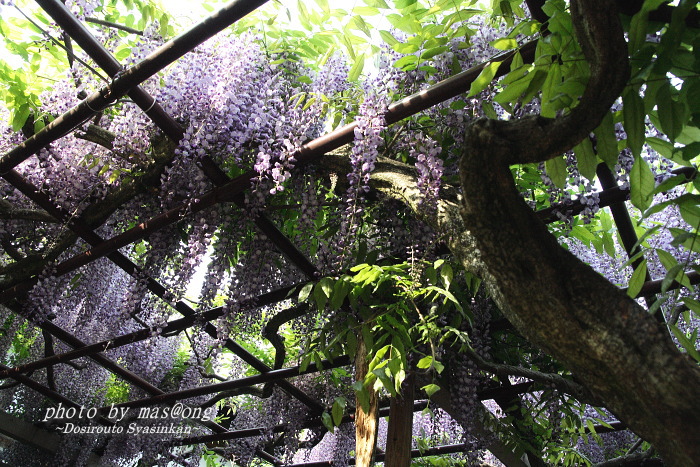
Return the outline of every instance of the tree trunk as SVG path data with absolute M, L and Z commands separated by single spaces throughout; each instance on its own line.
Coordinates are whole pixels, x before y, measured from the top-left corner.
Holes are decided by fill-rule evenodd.
M 372 387 L 366 389 L 369 393 L 369 406 L 366 411 L 360 402 L 359 398 L 356 398 L 356 413 L 355 417 L 356 429 L 356 446 L 355 465 L 362 467 L 368 467 L 373 464 L 377 435 L 378 411 L 378 396 Z M 355 377 L 357 381 L 364 381 L 366 375 L 368 370 L 367 349 L 361 334 L 359 334 L 355 361 L 356 373 Z
M 392 467 L 409 467 L 411 464 L 411 452 L 414 402 L 415 380 L 415 375 L 412 373 L 408 375 L 403 384 L 401 394 L 391 398 L 386 450 L 385 465 Z
M 516 191 L 508 164 L 502 161 L 512 158 L 518 147 L 495 138 L 488 121 L 479 121 L 470 129 L 460 169 L 464 200 L 462 213 L 464 230 L 452 238 L 450 246 L 468 269 L 478 272 L 498 306 L 521 333 L 560 361 L 623 422 L 643 438 L 653 443 L 668 463 L 679 466 L 692 465 L 700 458 L 700 438 L 696 429 L 700 424 L 700 369 L 679 352 L 672 342 L 666 329 L 623 292 L 560 246 Z

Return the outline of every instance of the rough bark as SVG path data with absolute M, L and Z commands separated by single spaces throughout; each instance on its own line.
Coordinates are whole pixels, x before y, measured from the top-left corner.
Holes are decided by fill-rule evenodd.
M 377 438 L 378 416 L 379 401 L 376 392 L 372 387 L 368 388 L 369 398 L 369 403 L 365 410 L 360 402 L 359 398 L 356 398 L 356 412 L 355 416 L 356 434 L 356 446 L 355 465 L 362 467 L 368 467 L 373 464 Z M 355 364 L 355 379 L 358 381 L 364 381 L 368 371 L 367 349 L 361 336 L 359 336 Z
M 700 425 L 697 402 L 700 398 L 700 369 L 674 346 L 666 329 L 622 291 L 561 247 L 516 191 L 508 165 L 486 165 L 475 157 L 464 190 L 464 204 L 472 209 L 460 209 L 463 198 L 450 186 L 442 190 L 437 217 L 424 218 L 438 231 L 445 233 L 451 251 L 468 270 L 479 275 L 503 312 L 522 334 L 567 366 L 591 394 L 641 437 L 653 443 L 669 465 L 692 465 L 700 456 L 698 438 L 695 427 Z M 371 186 L 386 195 L 403 202 L 419 216 L 425 214 L 419 203 L 421 196 L 416 184 L 416 173 L 410 166 L 381 158 L 372 175 Z M 326 156 L 323 165 L 339 172 L 349 167 L 343 155 Z M 449 401 L 436 401 L 447 410 Z
M 415 384 L 415 374 L 411 373 L 406 379 L 403 384 L 401 394 L 391 398 L 389 419 L 387 431 L 387 439 L 385 465 L 395 467 L 407 467 L 411 465 L 411 456 L 413 417 Z
M 700 397 L 700 370 L 675 348 L 665 328 L 651 317 L 637 303 L 559 245 L 516 192 L 507 163 L 495 163 L 494 152 L 481 152 L 489 155 L 492 162 L 488 169 L 474 157 L 466 157 L 462 167 L 462 181 L 464 189 L 464 231 L 449 242 L 452 250 L 471 271 L 478 272 L 499 307 L 521 333 L 560 361 L 619 418 L 641 436 L 654 444 L 668 462 L 677 465 L 692 465 L 692 459 L 700 459 L 700 445 L 693 427 L 700 426 L 697 402 Z M 471 145 L 486 150 L 489 137 L 472 134 Z

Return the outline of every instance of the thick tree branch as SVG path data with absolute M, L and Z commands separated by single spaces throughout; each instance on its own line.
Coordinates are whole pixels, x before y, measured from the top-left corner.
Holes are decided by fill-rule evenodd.
M 26 256 L 13 246 L 8 238 L 2 237 L 4 238 L 0 238 L 0 245 L 3 249 L 6 254 L 15 261 L 19 261 L 23 260 Z
M 505 442 L 492 435 L 493 431 L 486 427 L 487 424 L 493 426 L 502 423 L 497 419 L 480 404 L 478 404 L 476 410 L 478 414 L 475 420 L 465 420 L 462 412 L 453 403 L 449 382 L 441 381 L 440 385 L 441 389 L 431 396 L 431 401 L 435 403 L 444 410 L 455 420 L 463 426 L 471 428 L 471 435 L 488 440 L 486 449 L 493 453 L 502 463 L 508 467 L 524 467 L 528 465 L 521 458 L 524 452 L 514 452 L 512 448 L 512 443 Z M 434 382 L 427 378 L 425 374 L 418 374 L 419 379 L 416 386 L 420 387 Z M 498 432 L 506 432 L 506 430 L 498 430 Z
M 510 164 L 540 162 L 562 154 L 589 135 L 597 126 L 614 101 L 619 97 L 629 77 L 629 64 L 627 58 L 627 46 L 619 19 L 615 13 L 615 3 L 607 0 L 592 0 L 585 2 L 571 2 L 571 12 L 574 29 L 582 50 L 590 66 L 590 76 L 586 89 L 577 106 L 566 115 L 552 119 L 539 116 L 529 116 L 516 120 L 485 120 L 477 125 L 484 126 L 486 131 L 493 136 L 488 143 L 498 145 L 505 163 Z
M 546 373 L 526 368 L 510 365 L 491 362 L 487 361 L 482 358 L 472 350 L 468 349 L 464 351 L 472 361 L 481 369 L 502 377 L 513 376 L 518 376 L 523 377 L 552 386 L 564 393 L 568 394 L 580 401 L 597 406 L 602 405 L 586 388 L 558 374 Z
M 700 446 L 694 433 L 700 421 L 696 400 L 700 400 L 700 370 L 677 350 L 663 326 L 656 322 L 633 300 L 561 247 L 524 202 L 515 188 L 509 167 L 512 163 L 544 160 L 571 148 L 597 126 L 599 121 L 620 94 L 627 76 L 628 64 L 621 27 L 617 22 L 613 1 L 582 1 L 578 0 L 571 5 L 577 36 L 590 63 L 591 75 L 587 89 L 579 105 L 566 116 L 554 120 L 531 117 L 518 121 L 478 120 L 469 126 L 460 171 L 463 192 L 462 223 L 454 223 L 460 233 L 451 237 L 448 244 L 467 269 L 477 273 L 504 314 L 524 336 L 560 361 L 623 422 L 643 438 L 652 441 L 667 462 L 677 465 L 690 465 L 700 457 Z
M 629 454 L 606 461 L 601 463 L 595 464 L 595 467 L 616 467 L 631 466 L 652 467 L 665 466 L 664 462 L 660 459 L 651 457 L 655 454 L 653 449 L 647 450 L 649 451 L 639 453 Z
M 214 396 L 201 404 L 197 407 L 207 408 L 212 406 L 221 400 L 238 396 L 246 394 L 260 398 L 265 398 L 270 396 L 266 396 L 261 388 L 254 386 L 249 387 L 240 388 L 222 392 L 218 393 Z
M 0 199 L 0 219 L 11 220 L 22 220 L 46 222 L 54 223 L 58 222 L 53 216 L 42 210 L 29 209 L 17 207 L 13 204 L 4 199 Z
M 86 22 L 100 25 L 115 29 L 121 30 L 127 32 L 138 35 L 143 35 L 143 31 L 137 29 L 131 28 L 127 26 L 91 17 L 86 17 Z
M 97 125 L 89 124 L 86 130 L 82 132 L 79 131 L 74 134 L 77 138 L 93 142 L 109 150 L 113 150 L 113 143 L 116 138 L 114 134 Z

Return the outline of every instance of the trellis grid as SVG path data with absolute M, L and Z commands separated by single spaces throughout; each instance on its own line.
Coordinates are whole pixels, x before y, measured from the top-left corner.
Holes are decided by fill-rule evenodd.
M 226 339 L 225 346 L 260 374 L 254 376 L 167 393 L 107 357 L 105 350 L 152 338 L 167 338 L 198 324 L 214 338 L 218 331 L 211 322 L 224 314 L 221 307 L 198 312 L 182 301 L 173 302 L 167 288 L 148 275 L 118 250 L 192 214 L 221 203 L 244 205 L 244 195 L 255 175 L 252 170 L 231 180 L 208 156 L 201 161 L 201 169 L 216 187 L 111 238 L 103 239 L 89 226 L 60 208 L 44 193 L 21 176 L 14 168 L 46 146 L 72 131 L 122 96 L 128 95 L 169 139 L 178 143 L 185 131 L 139 84 L 266 2 L 259 0 L 237 0 L 161 47 L 135 66 L 124 70 L 117 60 L 96 40 L 85 26 L 58 0 L 36 0 L 53 19 L 112 79 L 110 84 L 92 95 L 0 158 L 0 176 L 89 244 L 89 249 L 58 264 L 55 275 L 66 274 L 102 257 L 106 257 L 129 275 L 147 280 L 147 289 L 184 317 L 169 322 L 164 328 L 147 328 L 94 343 L 87 343 L 46 319 L 38 324 L 51 344 L 53 338 L 60 339 L 74 350 L 55 355 L 52 345 L 47 346 L 44 358 L 13 368 L 0 365 L 0 379 L 10 378 L 65 406 L 79 408 L 78 404 L 62 395 L 56 389 L 39 383 L 28 376 L 32 372 L 86 356 L 132 385 L 145 391 L 150 397 L 119 404 L 123 407 L 142 407 L 177 401 L 199 395 L 214 395 L 223 391 L 263 384 L 274 384 L 309 408 L 308 426 L 321 426 L 320 415 L 325 407 L 287 380 L 293 377 L 322 370 L 312 363 L 308 368 L 268 366 L 232 339 Z M 392 105 L 386 115 L 387 124 L 392 124 L 465 92 L 486 64 L 481 64 Z M 633 257 L 637 238 L 624 203 L 629 195 L 628 190 L 618 186 L 605 165 L 601 164 L 597 171 L 604 190 L 599 193 L 601 207 L 610 206 L 627 252 Z M 269 239 L 272 248 L 276 248 L 311 281 L 319 280 L 319 272 L 309 259 L 262 213 L 255 218 L 256 227 Z M 352 123 L 303 145 L 294 155 L 299 164 L 312 164 L 325 154 L 351 142 L 356 124 Z M 203 422 L 214 434 L 173 440 L 172 446 L 228 441 L 269 432 L 269 427 L 255 427 L 243 430 L 232 431 L 214 422 Z M 481 391 L 480 399 L 510 400 L 533 389 L 531 382 Z M 284 300 L 302 283 L 264 294 L 240 304 L 242 308 L 270 305 Z M 14 299 L 21 299 L 37 283 L 35 277 L 0 292 L 0 304 L 7 304 Z M 413 457 L 461 452 L 465 445 L 448 445 L 411 453 Z M 514 53 L 509 51 L 492 60 L 501 63 L 497 77 L 507 73 Z M 640 295 L 650 298 L 661 290 L 661 281 L 646 281 Z M 525 63 L 534 59 L 535 42 L 529 42 L 519 50 Z M 554 222 L 557 205 L 537 213 L 544 222 Z M 347 356 L 323 363 L 323 369 L 349 365 Z M 259 458 L 279 466 L 281 461 L 268 452 L 257 450 Z M 692 283 L 700 283 L 700 274 L 691 271 L 688 276 Z M 286 425 L 277 425 L 271 431 L 284 434 Z M 416 401 L 414 411 L 426 407 L 425 401 Z M 314 466 L 329 465 L 329 461 L 298 465 Z M 584 206 L 573 206 L 573 214 L 578 214 Z M 612 429 L 624 429 L 621 423 L 614 423 Z M 353 423 L 353 417 L 346 416 L 342 422 Z M 13 311 L 22 316 L 21 307 L 13 307 Z M 598 426 L 595 431 L 604 432 L 610 428 Z M 388 413 L 387 407 L 380 410 L 380 417 Z

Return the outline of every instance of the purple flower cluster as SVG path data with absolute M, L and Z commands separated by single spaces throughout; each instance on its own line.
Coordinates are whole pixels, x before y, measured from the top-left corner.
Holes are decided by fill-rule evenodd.
M 386 128 L 385 113 L 389 105 L 384 84 L 378 78 L 366 83 L 366 97 L 358 109 L 357 125 L 354 130 L 355 141 L 350 156 L 352 171 L 347 176 L 349 186 L 346 193 L 344 217 L 339 231 L 338 248 L 342 253 L 338 262 L 342 263 L 344 256 L 355 243 L 356 236 L 364 209 L 363 204 L 365 193 L 369 192 L 369 180 L 379 154 L 379 149 L 383 142 L 382 131 Z
M 333 96 L 350 89 L 350 84 L 347 79 L 348 77 L 349 67 L 344 57 L 339 54 L 333 54 L 319 71 L 315 79 L 311 89 L 315 93 L 326 96 Z
M 355 141 L 350 157 L 353 170 L 347 177 L 350 185 L 348 194 L 351 199 L 356 194 L 360 194 L 369 191 L 369 180 L 379 153 L 379 147 L 383 144 L 382 131 L 387 127 L 384 115 L 388 107 L 388 101 L 383 91 L 383 87 L 380 82 L 375 81 L 369 85 L 365 99 L 359 108 L 356 128 L 354 130 Z
M 63 291 L 62 284 L 65 279 L 55 276 L 55 266 L 49 264 L 39 276 L 38 280 L 28 295 L 26 314 L 37 324 L 53 316 L 53 311 L 57 306 Z
M 436 209 L 439 196 L 439 191 L 441 183 L 441 178 L 444 170 L 443 161 L 439 157 L 442 148 L 433 139 L 419 133 L 412 136 L 413 140 L 410 144 L 410 156 L 416 161 L 415 164 L 418 174 L 418 178 L 417 185 L 423 197 L 423 202 L 428 208 L 432 210 Z
M 97 9 L 101 8 L 102 4 L 101 0 L 67 0 L 66 5 L 80 20 L 84 21 L 86 17 L 94 16 L 94 14 Z

